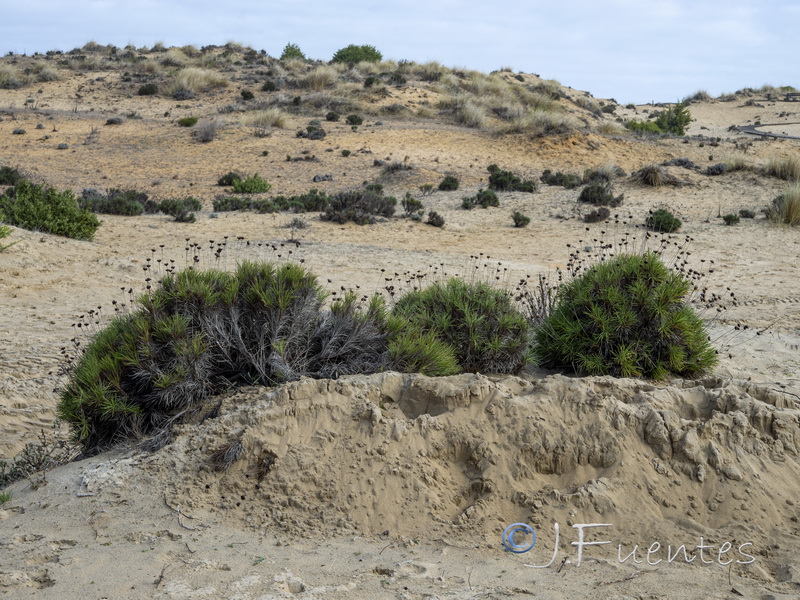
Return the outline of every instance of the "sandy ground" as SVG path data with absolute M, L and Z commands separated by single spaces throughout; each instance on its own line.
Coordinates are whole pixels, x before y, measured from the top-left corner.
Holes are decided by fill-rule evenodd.
M 684 157 L 703 167 L 740 156 L 756 167 L 773 157 L 798 154 L 800 140 L 763 140 L 730 130 L 731 125 L 800 121 L 800 108 L 787 102 L 707 102 L 689 106 L 694 118 L 687 139 L 640 140 L 591 134 L 539 139 L 497 135 L 429 121 L 368 118 L 359 130 L 333 124 L 322 142 L 295 138 L 306 116 L 262 139 L 232 121 L 211 144 L 200 144 L 173 122 L 182 115 L 211 115 L 238 93 L 231 89 L 185 104 L 159 98 L 119 96 L 94 83 L 95 73 L 41 85 L 42 91 L 0 90 L 0 164 L 16 165 L 56 187 L 138 188 L 162 197 L 192 194 L 205 202 L 196 224 L 177 224 L 165 216 L 105 217 L 94 241 L 83 242 L 15 229 L 9 241 L 18 242 L 0 257 L 0 458 L 10 459 L 54 422 L 61 348 L 70 346 L 78 316 L 95 307 L 110 316 L 113 302 L 128 302 L 127 289 L 143 290 L 146 260 L 186 264 L 186 238 L 201 244 L 203 265 L 230 268 L 241 258 L 304 260 L 331 291 L 354 287 L 369 293 L 408 273 L 469 273 L 513 287 L 517 279 L 565 266 L 570 247 L 594 249 L 604 241 L 643 241 L 642 222 L 650 209 L 667 204 L 685 223 L 675 242 L 690 237 L 691 261 L 708 273 L 707 286 L 736 299 L 709 326 L 722 358 L 712 378 L 701 384 L 568 379 L 531 370 L 520 378 L 483 378 L 414 384 L 411 380 L 357 378 L 339 383 L 305 382 L 275 398 L 248 389 L 209 426 L 185 429 L 173 444 L 152 455 L 129 449 L 80 461 L 12 486 L 13 499 L 0 508 L 0 596 L 11 598 L 500 598 L 797 598 L 797 507 L 800 373 L 800 280 L 797 276 L 798 231 L 769 225 L 761 215 L 726 228 L 717 216 L 745 208 L 760 212 L 787 184 L 749 170 L 713 177 L 679 167 L 668 168 L 684 185 L 652 189 L 620 176 L 613 185 L 626 196 L 615 223 L 585 225 L 575 191 L 542 185 L 536 194 L 502 193 L 500 208 L 461 210 L 461 198 L 485 186 L 491 162 L 538 179 L 543 168 L 577 171 L 612 163 L 629 173 L 649 163 Z M 421 198 L 447 220 L 443 230 L 397 218 L 366 227 L 326 223 L 311 215 L 298 245 L 287 243 L 289 216 L 210 212 L 218 177 L 229 170 L 258 172 L 273 183 L 274 194 L 346 188 L 377 180 L 398 197 L 451 173 L 460 176 L 462 189 Z M 700 536 L 713 545 L 712 564 L 656 563 L 619 563 L 616 547 L 698 544 Z M 516 555 L 501 550 L 501 529 L 516 520 L 533 524 L 541 538 L 533 553 Z M 230 438 L 243 439 L 248 459 L 224 474 L 208 468 L 208 453 Z M 577 567 L 575 523 L 612 523 L 590 538 L 614 543 L 585 549 L 584 563 Z M 268 449 L 281 459 L 255 492 L 253 462 Z M 561 524 L 561 553 L 549 569 L 530 569 L 525 563 L 545 564 L 553 547 L 553 521 Z M 754 563 L 722 565 L 745 540 L 753 543 Z M 406 161 L 414 168 L 389 177 L 372 164 L 375 159 Z M 527 229 L 512 228 L 510 214 L 518 209 L 532 217 Z M 286 402 L 301 403 L 307 418 L 286 419 Z M 617 108 L 622 117 L 641 118 L 655 107 Z M 106 127 L 107 118 L 135 111 L 142 117 Z M 415 407 L 421 397 L 443 404 L 440 412 Z M 208 249 L 222 241 L 227 249 L 217 263 Z M 332 174 L 333 182 L 311 183 L 316 174 Z M 287 162 L 307 151 L 315 162 Z M 734 549 L 721 557 L 715 552 L 728 540 Z M 695 434 L 699 450 L 684 443 Z M 33 94 L 36 109 L 22 108 Z

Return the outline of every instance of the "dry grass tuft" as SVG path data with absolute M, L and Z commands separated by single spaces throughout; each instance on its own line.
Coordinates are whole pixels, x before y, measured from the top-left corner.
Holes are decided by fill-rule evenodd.
M 303 80 L 303 84 L 309 89 L 313 91 L 322 91 L 336 82 L 339 75 L 337 69 L 327 65 L 323 65 L 316 68 L 308 73 Z
M 800 181 L 800 158 L 792 155 L 787 157 L 774 157 L 769 160 L 765 169 L 767 175 L 788 181 Z
M 653 187 L 660 187 L 668 185 L 676 185 L 679 183 L 676 178 L 668 174 L 664 168 L 658 165 L 650 164 L 637 171 L 632 174 L 632 180 L 643 185 L 647 185 Z
M 766 211 L 767 216 L 773 223 L 794 226 L 800 225 L 800 183 L 796 183 L 787 187 L 781 195 L 774 199 L 772 205 Z
M 240 124 L 251 127 L 269 127 L 284 128 L 287 124 L 288 115 L 278 108 L 272 108 L 250 112 L 243 115 L 240 119 Z
M 174 77 L 172 82 L 166 88 L 168 94 L 172 95 L 177 92 L 183 90 L 195 93 L 215 88 L 222 88 L 228 86 L 228 80 L 222 75 L 213 71 L 196 67 L 186 67 L 177 72 Z

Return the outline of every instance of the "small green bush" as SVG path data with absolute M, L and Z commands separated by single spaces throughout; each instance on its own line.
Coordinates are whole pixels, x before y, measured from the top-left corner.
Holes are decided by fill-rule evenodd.
M 685 102 L 680 102 L 668 109 L 659 113 L 655 120 L 655 124 L 661 131 L 679 136 L 683 136 L 687 127 L 691 122 L 692 118 Z
M 234 192 L 239 193 L 263 193 L 268 192 L 271 188 L 271 184 L 257 174 L 241 179 L 234 179 L 232 185 Z
M 731 214 L 727 214 L 722 217 L 725 225 L 730 226 L 740 223 L 740 216 L 735 214 Z
M 192 127 L 198 122 L 198 118 L 193 116 L 183 117 L 178 119 L 178 125 L 182 127 Z
M 546 368 L 570 370 L 582 375 L 605 375 L 648 378 L 662 380 L 672 374 L 682 377 L 696 377 L 709 371 L 717 362 L 717 356 L 710 344 L 702 321 L 686 301 L 692 285 L 688 279 L 665 266 L 657 254 L 648 252 L 642 255 L 620 255 L 595 265 L 559 290 L 555 307 L 535 333 L 534 353 L 539 365 Z
M 683 223 L 668 210 L 663 208 L 660 208 L 654 211 L 651 211 L 645 222 L 645 226 L 650 230 L 662 233 L 672 233 L 678 230 Z
M 406 192 L 406 193 L 401 203 L 405 216 L 408 217 L 419 212 L 424 209 L 423 202 L 413 197 L 410 192 Z
M 554 173 L 549 169 L 545 169 L 540 178 L 543 183 L 553 186 L 559 186 L 571 189 L 578 187 L 583 183 L 583 179 L 579 175 L 572 173 L 564 173 L 560 171 Z
M 284 48 L 280 57 L 280 61 L 286 61 L 292 59 L 308 60 L 305 55 L 297 44 L 292 43 L 288 43 Z
M 477 206 L 481 206 L 482 208 L 495 207 L 499 206 L 499 199 L 496 193 L 490 190 L 479 189 L 478 193 L 475 196 L 462 198 L 462 208 L 469 210 Z
M 450 175 L 446 175 L 443 179 L 438 185 L 438 189 L 442 191 L 456 191 L 459 187 L 460 183 L 458 178 L 454 176 Z
M 452 347 L 462 370 L 469 372 L 498 373 L 516 373 L 524 366 L 527 356 L 529 326 L 525 318 L 514 306 L 511 298 L 507 292 L 484 283 L 468 283 L 458 279 L 451 279 L 445 282 L 437 282 L 424 289 L 410 292 L 399 299 L 392 311 L 393 315 L 402 317 L 424 333 L 432 333 L 441 341 Z
M 346 117 L 346 122 L 348 125 L 355 126 L 361 125 L 363 122 L 363 118 L 357 114 L 351 114 Z
M 428 215 L 428 219 L 426 220 L 426 224 L 436 227 L 440 228 L 445 225 L 445 221 L 444 217 L 439 214 L 438 212 L 434 211 L 430 211 Z
M 582 189 L 577 201 L 592 204 L 596 206 L 605 206 L 616 207 L 622 204 L 624 197 L 624 193 L 617 196 L 613 195 L 611 183 L 590 183 Z
M 113 188 L 104 193 L 91 189 L 85 189 L 79 200 L 79 206 L 84 209 L 89 210 L 95 213 L 129 216 L 135 216 L 145 213 L 152 214 L 160 211 L 158 203 L 150 199 L 146 193 L 133 190 L 124 190 L 117 188 Z
M 189 223 L 196 221 L 195 212 L 201 210 L 202 206 L 200 201 L 191 197 L 177 199 L 164 199 L 159 205 L 159 210 L 163 213 L 167 214 L 173 217 L 176 222 Z
M 631 120 L 625 123 L 625 127 L 631 131 L 638 133 L 659 135 L 665 133 L 654 121 L 643 121 Z
M 8 189 L 0 198 L 0 214 L 4 215 L 4 219 L 7 224 L 34 231 L 39 231 L 82 240 L 91 240 L 100 224 L 99 220 L 92 212 L 81 208 L 72 192 L 68 190 L 62 192 L 21 179 L 15 186 Z
M 326 209 L 330 200 L 330 196 L 316 189 L 312 189 L 304 194 L 287 197 L 281 196 L 274 197 L 269 201 L 275 210 L 264 210 L 262 206 L 259 206 L 258 202 L 254 202 L 254 208 L 259 212 L 266 212 L 289 211 L 297 213 L 312 212 L 320 212 Z
M 523 180 L 512 172 L 500 169 L 496 164 L 492 164 L 486 169 L 490 172 L 489 183 L 490 190 L 527 192 L 531 193 L 536 191 L 536 186 L 535 182 L 528 180 Z
M 242 210 L 247 210 L 251 208 L 251 200 L 247 198 L 243 198 L 232 196 L 221 196 L 214 199 L 212 202 L 214 212 L 224 212 Z
M 360 225 L 376 223 L 376 216 L 391 217 L 394 213 L 397 200 L 392 197 L 387 197 L 375 192 L 367 190 L 354 190 L 337 193 L 331 198 L 324 212 L 320 217 L 322 220 L 340 223 L 353 222 Z
M 158 88 L 157 84 L 153 83 L 147 83 L 140 86 L 137 93 L 139 96 L 143 96 L 156 95 L 158 92 Z
M 376 63 L 382 61 L 382 55 L 374 46 L 368 45 L 352 45 L 339 49 L 332 57 L 331 62 L 336 63 L 338 62 L 347 63 L 372 62 Z
M 12 229 L 8 226 L 0 223 L 0 241 L 10 236 Z M 0 243 L 0 253 L 3 252 L 18 242 L 13 242 L 10 244 L 6 244 Z M 0 213 L 0 220 L 1 222 L 3 217 Z
M 217 180 L 217 185 L 222 186 L 233 186 L 235 181 L 244 179 L 244 177 L 240 172 L 230 171 L 222 176 Z
M 523 228 L 527 226 L 530 222 L 530 217 L 529 217 L 518 211 L 515 211 L 512 215 L 513 224 L 515 228 Z

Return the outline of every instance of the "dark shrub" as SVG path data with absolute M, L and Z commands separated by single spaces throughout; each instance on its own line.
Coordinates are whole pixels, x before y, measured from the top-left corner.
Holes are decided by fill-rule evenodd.
M 584 217 L 584 221 L 588 223 L 596 223 L 604 221 L 609 218 L 610 212 L 608 208 L 601 206 L 600 208 L 594 209 L 588 213 Z
M 460 183 L 458 178 L 451 175 L 446 175 L 443 179 L 438 185 L 438 189 L 442 191 L 454 191 L 458 189 Z
M 495 163 L 487 167 L 490 174 L 489 181 L 489 186 L 490 190 L 505 191 L 536 192 L 536 183 L 528 180 L 523 181 L 520 177 L 511 172 L 500 169 Z
M 220 177 L 217 182 L 217 185 L 222 186 L 233 186 L 234 182 L 238 180 L 242 180 L 244 177 L 241 173 L 232 171 L 229 172 Z
M 115 188 L 109 190 L 105 193 L 92 189 L 84 189 L 79 200 L 80 207 L 96 213 L 135 216 L 144 213 L 153 213 L 158 212 L 158 203 L 151 201 L 146 193 L 133 190 L 124 190 Z
M 642 255 L 620 255 L 594 266 L 559 290 L 556 306 L 535 333 L 535 355 L 540 366 L 553 369 L 565 369 L 583 375 L 607 375 L 656 379 L 661 380 L 672 374 L 683 377 L 696 377 L 710 370 L 717 362 L 716 353 L 710 345 L 702 321 L 685 300 L 692 286 L 688 279 L 666 267 L 656 253 L 648 252 Z
M 616 207 L 622 204 L 624 197 L 624 193 L 614 197 L 610 183 L 593 183 L 586 186 L 581 192 L 578 199 L 579 202 L 589 203 L 598 206 L 607 206 Z
M 754 219 L 756 215 L 756 214 L 753 210 L 747 209 L 740 209 L 739 212 L 739 216 L 742 218 L 750 219 Z
M 405 196 L 401 202 L 401 205 L 403 209 L 405 216 L 409 217 L 413 214 L 420 212 L 424 207 L 423 202 L 413 197 L 410 192 L 406 192 Z
M 540 178 L 543 183 L 554 186 L 561 186 L 570 189 L 580 186 L 583 182 L 582 178 L 579 175 L 571 173 L 564 173 L 560 171 L 553 173 L 550 169 L 545 169 Z
M 373 46 L 369 45 L 351 45 L 340 49 L 332 57 L 331 62 L 343 62 L 347 63 L 370 62 L 380 62 L 382 58 L 382 54 Z
M 727 167 L 725 163 L 719 163 L 717 164 L 708 166 L 706 169 L 705 174 L 711 176 L 717 176 L 726 173 Z
M 195 216 L 194 211 L 199 211 L 202 207 L 201 202 L 193 197 L 188 197 L 180 199 L 168 199 L 162 200 L 159 206 L 160 211 L 173 217 L 176 222 L 190 223 L 195 221 Z
M 432 333 L 441 341 L 451 346 L 455 352 L 459 364 L 464 371 L 490 373 L 515 373 L 525 365 L 528 345 L 528 323 L 521 313 L 515 308 L 508 293 L 484 283 L 467 283 L 459 279 L 451 279 L 445 282 L 438 282 L 424 289 L 408 293 L 399 299 L 392 311 L 392 315 L 401 316 L 424 333 Z
M 496 193 L 491 190 L 486 190 L 480 189 L 476 195 L 471 197 L 464 197 L 462 200 L 462 208 L 469 210 L 477 206 L 481 206 L 482 208 L 495 207 L 499 206 L 499 199 Z
M 730 226 L 740 223 L 740 216 L 735 214 L 727 214 L 722 217 L 725 225 Z
M 158 94 L 158 86 L 154 83 L 148 83 L 139 87 L 137 94 L 141 96 L 154 95 Z
M 441 228 L 445 225 L 445 220 L 443 216 L 441 216 L 438 212 L 434 211 L 430 211 L 428 215 L 428 220 L 427 218 L 426 224 Z
M 212 203 L 213 209 L 216 212 L 223 212 L 241 210 L 246 210 L 251 208 L 251 200 L 245 198 L 221 196 L 214 199 Z
M 363 84 L 365 88 L 369 88 L 374 86 L 375 85 L 379 85 L 381 82 L 380 78 L 374 76 L 370 76 L 365 79 L 364 84 Z
M 261 88 L 261 91 L 266 92 L 273 92 L 277 91 L 278 88 L 274 81 L 270 80 L 266 80 L 263 84 Z
M 68 190 L 61 192 L 23 179 L 0 196 L 0 211 L 6 224 L 34 231 L 39 231 L 84 240 L 91 240 L 100 224 L 96 216 L 91 212 L 81 208 L 72 192 Z
M 242 90 L 240 93 L 241 97 L 246 101 L 253 100 L 255 96 L 254 97 L 254 93 L 250 90 Z
M 275 210 L 263 210 L 256 208 L 260 212 L 290 211 L 296 213 L 303 212 L 320 212 L 325 210 L 330 200 L 330 196 L 315 189 L 311 189 L 308 193 L 289 197 L 277 196 L 270 201 Z
M 652 211 L 651 211 L 645 222 L 647 228 L 654 231 L 664 233 L 671 233 L 676 231 L 681 227 L 682 222 L 672 214 L 669 210 L 662 208 Z
M 23 176 L 17 168 L 6 166 L 2 166 L 0 169 L 0 185 L 9 185 L 13 186 L 23 180 Z
M 346 117 L 346 122 L 348 125 L 355 126 L 361 125 L 363 122 L 363 118 L 356 114 L 351 114 Z
M 326 120 L 330 122 L 335 122 L 339 120 L 341 115 L 335 111 L 331 111 L 326 114 Z
M 388 197 L 366 190 L 354 190 L 336 193 L 330 200 L 324 212 L 321 216 L 322 220 L 344 223 L 351 221 L 360 225 L 376 223 L 376 216 L 391 217 L 395 210 L 396 198 Z
M 527 226 L 530 222 L 530 217 L 527 216 L 516 210 L 512 215 L 513 224 L 515 228 L 522 228 Z

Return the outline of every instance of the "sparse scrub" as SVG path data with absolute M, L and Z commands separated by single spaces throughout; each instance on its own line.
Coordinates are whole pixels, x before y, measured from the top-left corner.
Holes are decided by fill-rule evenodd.
M 60 192 L 53 188 L 35 184 L 26 180 L 21 180 L 15 186 L 8 189 L 0 198 L 0 213 L 7 224 L 34 231 L 39 231 L 84 240 L 92 240 L 100 222 L 92 212 L 80 208 L 74 194 L 68 190 Z
M 404 212 L 404 216 L 410 217 L 414 214 L 420 213 L 424 208 L 423 202 L 413 197 L 410 192 L 406 192 L 405 196 L 401 202 L 402 207 Z
M 527 226 L 530 222 L 530 217 L 529 217 L 518 211 L 515 211 L 512 215 L 513 224 L 515 228 L 523 228 Z
M 623 254 L 595 265 L 559 290 L 555 308 L 536 331 L 534 351 L 539 365 L 546 368 L 571 370 L 581 375 L 610 375 L 620 377 L 636 377 L 662 380 L 671 375 L 692 378 L 708 372 L 717 362 L 717 356 L 710 344 L 702 321 L 688 304 L 687 299 L 692 284 L 687 278 L 665 266 L 658 255 L 649 251 L 641 255 Z
M 653 211 L 651 211 L 645 222 L 645 226 L 652 231 L 663 233 L 672 233 L 678 230 L 683 223 L 667 209 L 660 208 Z
M 23 76 L 13 65 L 3 64 L 0 67 L 0 89 L 10 89 L 17 88 L 23 85 Z
M 754 219 L 756 215 L 756 214 L 753 210 L 747 209 L 741 209 L 737 212 L 741 218 L 750 219 Z
M 426 220 L 426 224 L 436 227 L 440 228 L 445 225 L 445 221 L 444 217 L 439 214 L 438 212 L 434 211 L 430 211 L 428 214 L 428 219 Z
M 376 216 L 391 217 L 395 212 L 396 198 L 386 196 L 367 190 L 353 190 L 337 193 L 331 198 L 324 212 L 320 218 L 324 220 L 339 223 L 353 222 L 360 225 L 376 223 Z
M 677 183 L 674 177 L 671 177 L 661 166 L 653 164 L 649 164 L 633 174 L 632 177 L 635 182 L 653 187 L 660 187 Z
M 583 182 L 581 176 L 573 173 L 564 173 L 560 171 L 554 173 L 549 169 L 545 169 L 540 178 L 543 183 L 553 186 L 561 186 L 570 189 L 580 186 Z
M 158 208 L 161 212 L 173 217 L 176 222 L 185 223 L 192 223 L 196 221 L 195 211 L 199 211 L 202 207 L 201 202 L 194 198 L 189 197 L 177 199 L 166 199 L 161 201 Z
M 800 183 L 789 186 L 777 197 L 773 201 L 771 206 L 766 209 L 766 215 L 768 219 L 777 224 L 784 224 L 792 226 L 796 226 L 800 225 Z
M 221 122 L 215 119 L 202 122 L 194 128 L 192 133 L 196 139 L 202 143 L 208 143 L 214 140 L 217 136 L 222 127 Z
M 495 207 L 499 206 L 499 199 L 496 193 L 491 190 L 480 189 L 475 196 L 465 197 L 462 200 L 462 208 L 470 210 L 480 205 L 482 208 Z

